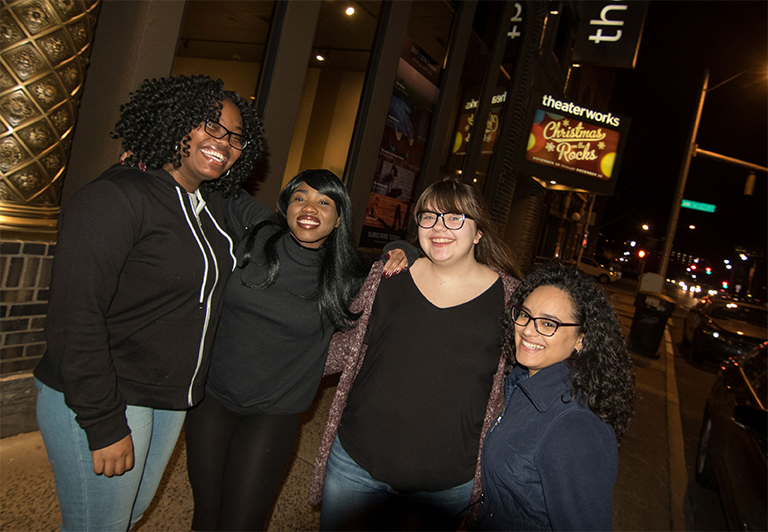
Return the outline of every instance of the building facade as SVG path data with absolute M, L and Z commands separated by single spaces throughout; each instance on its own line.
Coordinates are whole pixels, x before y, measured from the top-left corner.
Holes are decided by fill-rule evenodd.
M 66 132 L 67 163 L 50 188 L 51 198 L 62 208 L 77 191 L 120 158 L 121 146 L 109 135 L 128 96 L 145 78 L 201 74 L 224 80 L 226 87 L 250 98 L 264 122 L 267 153 L 247 189 L 264 204 L 273 206 L 284 183 L 305 168 L 326 168 L 340 176 L 350 192 L 354 206 L 355 237 L 362 252 L 374 254 L 389 240 L 408 237 L 413 205 L 423 188 L 449 174 L 460 175 L 480 189 L 505 240 L 511 247 L 523 272 L 529 270 L 537 256 L 571 259 L 594 251 L 597 240 L 590 230 L 599 225 L 602 190 L 537 175 L 536 166 L 520 164 L 533 147 L 532 98 L 538 94 L 608 112 L 615 68 L 631 67 L 644 17 L 644 2 L 363 0 L 235 1 L 134 0 L 117 2 L 72 2 L 91 14 L 93 39 L 82 62 L 88 65 L 76 99 L 77 125 Z M 31 371 L 44 350 L 42 331 L 55 237 L 50 210 L 36 213 L 31 200 L 24 224 L 9 215 L 13 206 L 29 199 L 12 187 L 16 196 L 0 194 L 0 226 L 2 242 L 0 319 L 2 323 L 0 371 L 5 375 Z M 14 23 L 23 28 L 23 7 L 34 5 L 54 12 L 56 2 L 40 0 L 3 0 L 3 25 Z M 581 43 L 623 46 L 624 63 L 609 55 L 595 58 Z M 22 163 L 0 164 L 0 188 L 6 185 Z M 6 51 L 0 59 L 18 83 Z M 17 133 L 13 126 L 1 112 L 9 138 Z M 16 89 L 10 85 L 0 91 L 0 102 Z

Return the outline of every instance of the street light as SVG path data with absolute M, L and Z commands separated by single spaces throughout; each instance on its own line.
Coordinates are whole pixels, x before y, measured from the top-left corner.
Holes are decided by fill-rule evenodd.
M 715 153 L 699 149 L 696 143 L 697 135 L 706 94 L 747 73 L 754 72 L 765 72 L 765 70 L 750 69 L 740 72 L 708 89 L 709 71 L 705 69 L 697 112 L 687 142 L 686 152 L 681 168 L 668 224 L 659 271 L 659 275 L 665 279 L 669 263 L 684 192 L 692 157 L 698 155 L 716 159 L 743 167 L 768 173 L 768 168 Z

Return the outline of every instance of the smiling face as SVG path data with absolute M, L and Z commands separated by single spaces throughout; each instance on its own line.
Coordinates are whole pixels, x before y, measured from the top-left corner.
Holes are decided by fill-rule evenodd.
M 420 246 L 426 255 L 433 263 L 450 264 L 469 259 L 474 259 L 474 247 L 480 240 L 482 233 L 477 230 L 474 220 L 466 218 L 462 227 L 456 231 L 447 229 L 442 219 L 438 219 L 435 225 L 428 230 L 418 226 L 418 234 Z M 426 205 L 425 211 L 441 212 L 432 205 Z
M 320 193 L 302 181 L 290 197 L 286 213 L 287 222 L 292 236 L 305 247 L 315 249 L 319 248 L 322 244 L 340 223 L 340 219 L 335 202 L 328 196 Z
M 574 351 L 582 348 L 582 336 L 579 332 L 577 327 L 558 327 L 553 336 L 547 337 L 540 334 L 536 329 L 532 318 L 526 326 L 514 325 L 515 333 L 515 356 L 518 363 L 527 368 L 531 377 L 540 370 L 567 359 Z M 574 307 L 568 295 L 563 290 L 550 286 L 540 286 L 529 294 L 523 303 L 522 307 L 529 315 L 537 318 L 544 317 L 560 323 L 575 323 L 575 312 Z
M 241 155 L 241 151 L 235 149 L 229 143 L 228 136 L 218 139 L 213 138 L 205 132 L 203 122 L 189 133 L 188 151 L 189 155 L 182 154 L 181 167 L 174 169 L 170 164 L 165 167 L 176 181 L 189 192 L 194 192 L 202 182 L 215 180 L 228 171 Z M 242 120 L 238 107 L 230 100 L 224 99 L 221 114 L 218 122 L 227 129 L 238 134 L 242 134 Z

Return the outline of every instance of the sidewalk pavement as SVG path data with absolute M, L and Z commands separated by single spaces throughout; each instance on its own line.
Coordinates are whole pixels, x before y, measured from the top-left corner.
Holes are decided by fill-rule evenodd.
M 683 441 L 674 372 L 674 347 L 667 331 L 659 349 L 660 359 L 634 355 L 637 384 L 636 416 L 619 449 L 619 475 L 614 492 L 614 526 L 617 531 L 685 530 L 683 502 L 688 479 L 684 461 Z M 0 530 L 5 532 L 57 530 L 60 522 L 52 475 L 39 431 L 35 431 L 0 439 Z M 311 507 L 306 503 L 312 466 L 335 388 L 335 377 L 324 379 L 312 409 L 303 416 L 301 433 L 291 465 L 268 525 L 268 530 L 318 530 L 319 507 Z M 154 502 L 135 530 L 143 532 L 189 530 L 192 516 L 192 495 L 187 477 L 185 444 L 182 434 Z M 634 293 L 609 290 L 620 317 L 624 332 L 628 335 L 634 311 Z
M 671 338 L 670 329 L 675 321 L 681 323 L 691 302 L 678 300 L 675 313 L 669 320 L 655 359 L 638 354 L 632 353 L 637 382 L 634 418 L 619 447 L 619 473 L 614 493 L 614 530 L 686 530 L 686 518 L 692 523 L 690 502 L 686 494 L 689 484 L 675 368 L 676 347 Z M 615 291 L 608 289 L 619 317 L 624 334 L 628 337 L 634 313 L 635 292 Z
M 39 430 L 0 439 L 0 530 L 7 532 L 53 531 L 59 529 L 60 517 L 52 473 Z M 337 377 L 329 377 L 322 380 L 320 391 L 310 411 L 302 415 L 301 433 L 287 474 L 268 525 L 269 531 L 306 530 L 318 530 L 320 507 L 310 507 L 307 502 L 312 467 L 335 389 Z M 186 471 L 186 447 L 182 433 L 155 498 L 144 518 L 133 530 L 138 532 L 171 531 L 190 531 L 193 509 L 192 494 Z

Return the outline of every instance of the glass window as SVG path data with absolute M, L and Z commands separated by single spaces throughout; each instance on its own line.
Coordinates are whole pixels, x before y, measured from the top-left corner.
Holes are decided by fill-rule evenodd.
M 306 74 L 287 163 L 283 179 L 283 184 L 302 171 L 313 168 L 326 168 L 342 178 L 345 168 L 366 74 L 380 17 L 381 3 L 372 1 L 356 1 L 352 3 L 337 1 L 323 1 L 320 7 L 313 45 Z M 347 13 L 349 7 L 354 9 Z
M 513 78 L 517 63 L 522 36 L 521 31 L 523 19 L 523 10 L 522 3 L 517 2 L 508 28 L 503 28 L 507 35 L 503 58 L 500 66 L 496 75 L 493 92 L 490 96 L 491 100 L 491 106 L 483 135 L 483 142 L 474 180 L 480 190 L 484 191 L 486 185 L 490 163 L 493 155 L 498 144 L 497 140 L 503 117 L 507 95 L 511 91 Z
M 461 75 L 460 86 L 461 97 L 458 104 L 458 108 L 454 110 L 453 123 L 453 141 L 449 143 L 449 152 L 445 155 L 441 169 L 441 174 L 460 173 L 464 164 L 474 126 L 476 112 L 482 84 L 489 59 L 493 33 L 487 29 L 488 25 L 495 27 L 495 21 L 502 7 L 499 2 L 478 2 L 473 22 L 473 27 L 470 37 Z
M 431 122 L 439 99 L 440 82 L 455 12 L 450 4 L 443 1 L 417 0 L 411 3 L 408 26 L 401 46 L 394 86 L 391 93 L 387 118 L 379 148 L 378 159 L 368 200 L 362 234 L 359 244 L 366 251 L 379 249 L 389 241 L 400 238 L 406 238 L 416 197 L 428 141 Z
M 275 2 L 270 0 L 250 2 L 223 0 L 209 1 L 188 1 L 172 70 L 172 75 L 191 75 L 202 74 L 223 80 L 227 89 L 232 90 L 246 98 L 253 98 L 258 81 L 269 31 L 271 25 Z
M 446 47 L 451 35 L 451 31 L 454 18 L 454 10 L 447 2 L 430 0 L 416 0 L 412 4 L 407 33 L 408 37 L 435 62 L 442 68 L 444 65 L 447 49 Z
M 473 29 L 463 68 L 461 82 L 462 97 L 454 118 L 454 137 L 441 169 L 443 173 L 457 173 L 462 170 L 473 131 L 483 135 L 483 140 L 475 174 L 472 178 L 480 190 L 484 190 L 489 166 L 496 146 L 508 89 L 512 81 L 520 44 L 523 15 L 522 3 L 515 3 L 515 9 L 507 27 L 503 29 L 507 34 L 504 53 L 501 64 L 491 85 L 489 114 L 483 129 L 479 130 L 474 125 L 481 88 L 489 60 L 489 55 L 499 27 L 499 22 L 504 6 L 501 2 L 479 2 L 473 23 Z

